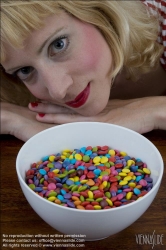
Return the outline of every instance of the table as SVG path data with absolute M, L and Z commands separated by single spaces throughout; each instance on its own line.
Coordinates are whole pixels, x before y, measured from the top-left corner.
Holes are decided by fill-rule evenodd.
M 10 135 L 1 135 L 1 235 L 2 245 L 1 249 L 5 250 L 10 249 L 40 249 L 44 250 L 49 249 L 75 250 L 82 249 L 91 249 L 130 250 L 145 250 L 152 249 L 157 250 L 162 250 L 166 249 L 166 171 L 165 171 L 159 191 L 154 201 L 148 209 L 137 221 L 127 228 L 119 233 L 103 240 L 91 242 L 83 242 L 83 241 L 67 244 L 77 244 L 77 246 L 70 245 L 66 246 L 64 242 L 61 246 L 57 244 L 54 248 L 47 245 L 48 244 L 47 240 L 54 235 L 54 240 L 64 236 L 63 235 L 45 223 L 34 211 L 30 206 L 24 196 L 19 185 L 16 172 L 15 163 L 17 154 L 23 143 L 23 142 Z M 147 138 L 156 146 L 162 155 L 165 167 L 166 167 L 166 131 L 156 130 L 143 135 Z M 150 244 L 150 242 L 145 243 L 144 239 L 153 235 L 156 245 Z

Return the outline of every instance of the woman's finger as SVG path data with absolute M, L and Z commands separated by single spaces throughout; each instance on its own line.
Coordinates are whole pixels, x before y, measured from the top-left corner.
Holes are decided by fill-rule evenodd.
M 97 117 L 85 117 L 78 114 L 71 113 L 67 114 L 47 114 L 41 113 L 43 114 L 37 114 L 36 119 L 41 122 L 48 123 L 62 124 L 67 123 L 76 122 L 93 121 L 99 121 L 99 117 L 95 116 Z
M 31 111 L 34 111 L 39 113 L 52 114 L 57 114 L 61 113 L 61 114 L 65 113 L 63 114 L 71 113 L 75 113 L 74 111 L 65 107 L 57 105 L 57 104 L 46 103 L 38 102 L 33 102 L 28 105 L 28 106 Z

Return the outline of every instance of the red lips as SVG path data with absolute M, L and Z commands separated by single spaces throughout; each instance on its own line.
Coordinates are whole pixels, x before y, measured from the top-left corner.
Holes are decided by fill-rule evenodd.
M 78 108 L 85 104 L 85 102 L 86 102 L 90 92 L 90 82 L 85 89 L 76 97 L 73 101 L 67 102 L 65 104 L 73 108 Z

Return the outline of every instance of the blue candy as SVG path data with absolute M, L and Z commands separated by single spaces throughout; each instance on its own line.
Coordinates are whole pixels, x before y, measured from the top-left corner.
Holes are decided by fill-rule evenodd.
M 37 187 L 33 190 L 36 192 L 39 192 L 43 191 L 43 188 L 41 187 Z
M 44 161 L 48 161 L 49 160 L 49 156 L 44 156 L 44 158 L 43 156 L 41 160 L 44 162 Z
M 91 150 L 87 150 L 85 153 L 85 155 L 86 155 L 90 156 L 92 153 L 92 151 Z
M 81 153 L 85 154 L 86 150 L 86 147 L 82 147 L 80 150 Z
M 47 172 L 45 171 L 47 170 L 41 169 L 40 168 L 39 173 L 42 175 L 46 175 Z
M 96 176 L 99 176 L 101 172 L 101 170 L 100 169 L 96 169 L 93 171 Z
M 63 196 L 64 196 L 65 193 L 66 195 L 66 191 L 64 189 L 60 189 L 62 190 L 60 191 Z
M 141 192 L 138 188 L 134 188 L 133 191 L 135 195 L 139 195 Z
M 69 179 L 68 180 L 67 178 L 66 183 L 68 186 L 74 185 L 74 181 L 73 181 Z
M 65 200 L 64 199 L 64 197 L 63 196 L 59 194 L 58 196 L 57 194 L 57 198 L 61 201 Z

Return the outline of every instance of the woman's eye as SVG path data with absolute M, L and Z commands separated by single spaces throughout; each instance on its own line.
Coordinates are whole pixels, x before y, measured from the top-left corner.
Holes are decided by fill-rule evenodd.
M 50 46 L 49 47 L 49 55 L 52 56 L 53 56 L 59 53 L 63 52 L 67 49 L 69 42 L 67 38 L 65 37 L 61 37 L 63 38 L 59 38 L 52 42 Z
M 22 80 L 26 80 L 26 78 L 28 78 L 31 74 L 33 70 L 33 68 L 29 66 L 25 67 L 24 67 L 18 70 L 15 74 Z

